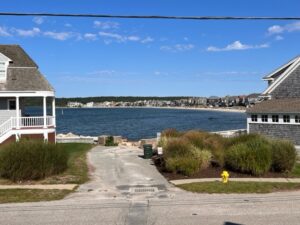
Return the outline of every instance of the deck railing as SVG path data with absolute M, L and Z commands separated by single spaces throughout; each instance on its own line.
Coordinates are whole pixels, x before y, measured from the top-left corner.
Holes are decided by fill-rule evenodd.
M 44 123 L 44 117 L 18 117 L 20 118 L 14 117 L 8 118 L 8 119 L 0 124 L 0 137 L 11 130 L 16 129 L 36 128 L 44 128 L 44 126 L 46 125 L 47 129 L 49 127 L 55 126 L 55 117 L 51 116 L 47 116 L 45 122 L 47 123 L 45 124 Z
M 43 127 L 44 125 L 44 117 L 19 117 L 19 122 L 18 124 L 20 128 L 30 128 Z M 46 124 L 45 124 L 47 127 L 52 126 L 54 126 L 54 117 L 50 116 L 47 116 L 46 119 Z M 17 126 L 17 118 L 15 117 L 12 118 L 13 122 L 13 128 L 16 128 Z

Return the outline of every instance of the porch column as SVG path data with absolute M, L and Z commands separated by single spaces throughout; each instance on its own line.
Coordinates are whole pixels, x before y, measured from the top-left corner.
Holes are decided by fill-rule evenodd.
M 43 116 L 44 128 L 47 128 L 47 109 L 46 98 L 44 95 L 43 100 Z
M 19 100 L 19 96 L 17 96 L 16 99 L 16 129 L 19 129 L 20 127 L 20 113 L 19 115 L 20 107 Z
M 53 122 L 53 126 L 56 127 L 56 111 L 55 106 L 56 108 L 55 103 L 55 97 L 53 97 L 52 102 L 52 114 L 53 120 L 52 118 Z

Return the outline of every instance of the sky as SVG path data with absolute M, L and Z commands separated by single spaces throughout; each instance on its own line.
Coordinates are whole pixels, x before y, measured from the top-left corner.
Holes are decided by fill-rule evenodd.
M 266 88 L 266 83 L 261 78 L 286 62 L 300 54 L 300 21 L 209 21 L 122 19 L 48 17 L 22 17 L 2 16 L 0 20 L 0 44 L 20 44 L 34 60 L 55 89 L 57 97 L 120 96 L 218 96 L 247 94 L 261 92 Z M 253 0 L 249 1 L 235 0 L 150 0 L 109 0 L 51 0 L 46 1 L 30 0 L 11 0 L 1 2 L 1 12 L 16 12 L 80 13 L 134 15 L 170 15 L 193 16 L 272 16 L 285 17 L 300 16 L 300 0 Z

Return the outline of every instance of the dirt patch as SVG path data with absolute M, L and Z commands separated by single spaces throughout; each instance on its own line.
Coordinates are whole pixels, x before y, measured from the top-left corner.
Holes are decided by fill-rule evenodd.
M 186 176 L 181 174 L 175 173 L 171 173 L 165 170 L 162 160 L 156 157 L 153 157 L 153 160 L 156 167 L 159 172 L 168 180 L 188 179 L 201 178 L 221 178 L 220 174 L 223 172 L 224 168 L 215 166 L 210 166 L 206 169 L 202 170 L 195 174 L 191 176 Z M 254 176 L 250 174 L 246 174 L 233 171 L 229 169 L 225 169 L 229 172 L 231 178 L 259 178 L 257 177 L 264 178 L 286 178 L 291 177 L 286 173 L 282 173 L 268 172 L 262 176 Z

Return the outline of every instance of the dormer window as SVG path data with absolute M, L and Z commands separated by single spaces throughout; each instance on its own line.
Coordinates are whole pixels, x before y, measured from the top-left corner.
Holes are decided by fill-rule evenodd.
M 7 74 L 7 69 L 10 62 L 12 62 L 12 60 L 7 57 L 0 52 L 0 83 L 6 82 Z
M 8 63 L 6 62 L 0 62 L 0 82 L 6 81 L 7 71 Z

